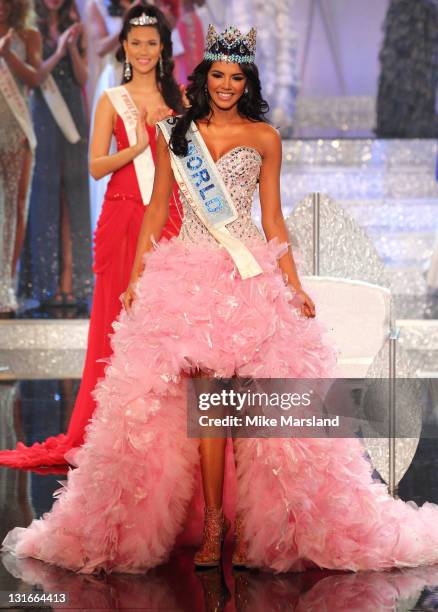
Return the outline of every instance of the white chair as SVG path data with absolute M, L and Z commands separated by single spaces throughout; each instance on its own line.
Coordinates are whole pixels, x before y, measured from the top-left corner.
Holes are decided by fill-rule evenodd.
M 329 341 L 338 348 L 338 360 L 339 376 L 350 379 L 359 379 L 375 377 L 376 373 L 369 369 L 376 358 L 380 361 L 383 353 L 384 366 L 380 375 L 395 382 L 397 375 L 395 369 L 395 354 L 396 334 L 391 325 L 390 291 L 380 286 L 361 281 L 327 277 L 303 277 L 303 285 L 315 301 L 318 318 L 326 328 Z M 398 484 L 408 468 L 416 451 L 421 432 L 422 418 L 421 401 L 413 394 L 407 398 L 399 398 L 391 405 L 390 399 L 387 407 L 383 407 L 381 416 L 390 419 L 391 412 L 403 423 L 410 423 L 413 437 L 375 437 L 365 429 L 363 441 L 374 466 L 388 486 L 391 495 L 396 494 Z M 359 381 L 351 380 L 354 387 Z
M 317 316 L 326 328 L 329 340 L 338 350 L 338 364 L 340 375 L 346 378 L 364 378 L 375 358 L 390 336 L 391 324 L 390 291 L 383 287 L 362 281 L 320 276 L 308 276 L 303 278 L 303 285 L 316 304 Z

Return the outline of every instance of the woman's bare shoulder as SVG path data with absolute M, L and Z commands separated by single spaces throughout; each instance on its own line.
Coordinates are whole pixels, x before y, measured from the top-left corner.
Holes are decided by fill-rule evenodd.
M 98 99 L 95 112 L 96 116 L 112 118 L 116 116 L 116 112 L 108 94 L 104 90 Z
M 269 153 L 277 151 L 281 148 L 281 138 L 277 130 L 269 124 L 265 122 L 253 122 L 251 127 L 252 133 L 252 139 L 257 142 L 257 149 L 262 152 L 263 156 Z
M 255 136 L 260 137 L 269 141 L 273 142 L 277 142 L 281 140 L 278 130 L 268 123 L 263 121 L 248 121 L 248 127 Z
M 25 29 L 17 31 L 17 35 L 26 43 L 39 43 L 41 40 L 41 35 L 39 31 L 37 29 L 33 28 L 25 28 Z

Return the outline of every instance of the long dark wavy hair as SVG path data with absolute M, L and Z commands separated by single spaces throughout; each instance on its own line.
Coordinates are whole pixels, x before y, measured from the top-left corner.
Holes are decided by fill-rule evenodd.
M 74 23 L 80 20 L 75 4 L 73 0 L 65 0 L 58 12 L 58 29 L 61 34 L 64 31 Z M 35 9 L 37 16 L 38 27 L 44 40 L 49 39 L 49 12 L 43 0 L 35 0 Z
M 186 92 L 187 97 L 191 105 L 182 116 L 178 118 L 172 132 L 169 145 L 172 151 L 179 156 L 186 156 L 188 149 L 186 134 L 191 122 L 208 117 L 211 112 L 210 100 L 207 88 L 207 80 L 208 74 L 213 62 L 204 59 L 194 70 L 189 77 L 190 83 Z M 240 67 L 247 80 L 246 85 L 248 92 L 242 95 L 237 104 L 238 111 L 241 116 L 256 122 L 262 121 L 267 122 L 266 114 L 269 110 L 269 106 L 262 96 L 258 67 L 254 64 L 241 63 Z
M 183 112 L 183 106 L 181 92 L 175 79 L 173 74 L 174 64 L 172 57 L 172 51 L 171 30 L 164 15 L 159 9 L 152 5 L 144 4 L 130 9 L 125 16 L 121 32 L 119 36 L 120 47 L 116 54 L 116 58 L 123 63 L 126 59 L 123 43 L 127 40 L 128 35 L 133 26 L 128 22 L 132 19 L 138 17 L 144 13 L 149 16 L 157 18 L 158 23 L 154 26 L 158 31 L 163 48 L 161 55 L 162 59 L 162 75 L 158 63 L 156 69 L 156 75 L 158 87 L 167 106 L 177 113 Z M 122 84 L 128 81 L 123 77 Z

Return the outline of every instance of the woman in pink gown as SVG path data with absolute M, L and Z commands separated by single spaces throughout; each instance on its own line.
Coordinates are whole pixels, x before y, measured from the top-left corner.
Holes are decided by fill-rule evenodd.
M 15 450 L 0 451 L 0 465 L 18 468 L 61 465 L 66 463 L 65 454 L 71 449 L 82 445 L 85 428 L 95 410 L 95 401 L 91 394 L 99 378 L 103 377 L 105 365 L 103 361 L 111 356 L 110 337 L 113 323 L 120 311 L 120 297 L 128 283 L 134 259 L 137 239 L 146 209 L 142 200 L 133 160 L 117 165 L 117 155 L 126 155 L 130 146 L 123 121 L 114 111 L 105 93 L 100 104 L 100 117 L 97 117 L 91 152 L 92 165 L 94 149 L 107 165 L 105 169 L 112 173 L 94 239 L 94 271 L 96 279 L 90 323 L 86 359 L 79 391 L 67 432 L 28 447 L 19 442 Z M 133 60 L 132 67 L 133 76 L 126 85 L 139 105 L 147 108 L 146 140 L 155 160 L 156 136 L 155 124 L 161 117 L 169 115 L 169 108 L 180 111 L 182 107 L 180 90 L 172 75 L 173 67 L 169 29 L 161 12 L 152 6 L 143 9 L 160 20 L 158 25 L 140 29 L 156 32 L 165 45 L 162 52 L 164 72 L 160 76 L 159 53 L 144 75 Z M 178 234 L 181 223 L 181 212 L 176 188 L 170 199 L 169 217 L 161 235 L 167 239 Z M 121 37 L 121 44 L 132 29 L 128 21 L 141 12 L 138 7 L 127 15 Z M 104 135 L 114 133 L 118 154 L 109 156 Z
M 119 317 L 112 340 L 113 356 L 94 394 L 98 404 L 74 468 L 51 511 L 25 529 L 17 528 L 8 534 L 2 546 L 19 557 L 33 557 L 79 572 L 143 572 L 166 560 L 187 520 L 198 468 L 201 464 L 206 512 L 203 543 L 194 560 L 200 566 L 220 563 L 221 543 L 229 525 L 222 511 L 225 441 L 220 438 L 199 440 L 187 436 L 187 376 L 209 373 L 216 377 L 311 378 L 334 376 L 334 351 L 324 343 L 312 302 L 300 285 L 290 249 L 280 203 L 281 142 L 277 132 L 263 121 L 266 109 L 254 60 L 255 31 L 244 36 L 232 26 L 220 35 L 210 26 L 204 61 L 196 68 L 187 95 L 192 107 L 179 119 L 159 122 L 160 129 L 170 140 L 170 151 L 162 134 L 157 143 L 157 171 L 150 208 L 141 229 L 130 284 L 124 296 L 125 311 Z M 237 493 L 236 508 L 240 525 L 234 562 L 277 571 L 299 571 L 315 566 L 354 571 L 438 563 L 438 508 L 430 503 L 419 508 L 388 496 L 385 486 L 374 481 L 359 438 L 254 438 L 239 438 L 235 445 Z M 154 246 L 154 239 L 165 223 L 175 173 L 179 182 L 185 215 L 179 238 Z M 264 238 L 251 220 L 252 198 L 259 183 Z M 228 207 L 235 212 L 225 228 L 211 224 L 211 215 Z M 203 200 L 209 186 L 222 196 Z M 198 186 L 192 190 L 189 174 Z

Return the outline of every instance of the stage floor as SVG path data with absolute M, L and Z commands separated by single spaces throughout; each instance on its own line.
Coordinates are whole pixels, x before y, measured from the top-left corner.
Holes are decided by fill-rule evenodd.
M 26 594 L 35 593 L 35 585 L 46 592 L 69 594 L 71 609 L 93 610 L 182 610 L 191 612 L 216 610 L 237 611 L 329 610 L 335 612 L 351 612 L 387 610 L 438 610 L 438 568 L 400 572 L 358 574 L 312 571 L 301 574 L 274 575 L 256 571 L 233 571 L 231 566 L 232 542 L 229 536 L 226 546 L 223 569 L 200 572 L 193 570 L 193 549 L 177 550 L 168 563 L 145 575 L 136 576 L 116 575 L 106 577 L 82 576 L 32 560 L 18 561 L 9 555 L 4 555 L 0 567 L 0 592 L 4 600 L 6 592 Z M 78 381 L 67 380 L 26 380 L 0 383 L 1 448 L 11 448 L 20 437 L 27 445 L 65 430 L 73 404 Z M 66 468 L 59 468 L 58 474 L 4 469 L 0 470 L 0 541 L 14 526 L 26 526 L 34 518 L 40 517 L 52 507 L 52 495 L 65 477 Z M 423 437 L 420 441 L 414 460 L 400 484 L 399 493 L 402 499 L 411 499 L 420 505 L 426 501 L 438 503 L 438 446 L 435 439 Z M 13 604 L 6 609 L 21 609 Z M 52 609 L 70 609 L 56 606 Z
M 356 574 L 314 570 L 299 574 L 275 574 L 253 570 L 231 570 L 232 544 L 227 541 L 223 566 L 202 571 L 193 569 L 193 550 L 182 550 L 174 554 L 168 563 L 142 575 L 83 576 L 32 560 L 18 561 L 9 555 L 4 556 L 0 571 L 0 587 L 4 600 L 9 593 L 22 596 L 39 593 L 66 593 L 69 604 L 42 608 L 31 607 L 32 610 L 58 610 L 73 609 L 85 612 L 109 610 L 113 611 L 175 612 L 319 612 L 323 610 L 334 612 L 432 611 L 438 609 L 438 567 L 386 572 L 363 572 Z M 12 605 L 8 610 L 26 609 Z

